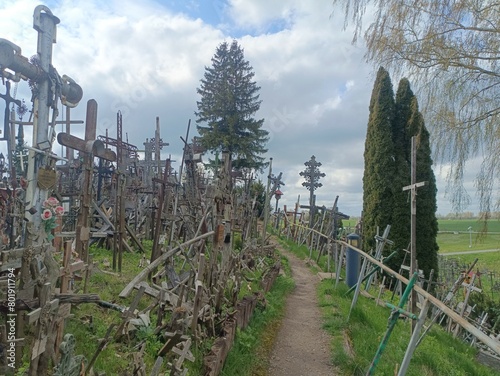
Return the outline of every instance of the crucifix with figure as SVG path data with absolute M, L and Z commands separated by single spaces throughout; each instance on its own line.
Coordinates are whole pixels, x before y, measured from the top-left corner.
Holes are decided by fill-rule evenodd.
M 24 338 L 24 332 L 22 327 L 25 320 L 32 324 L 38 321 L 37 336 L 29 350 L 32 354 L 28 375 L 46 374 L 46 368 L 52 357 L 51 351 L 45 351 L 47 342 L 54 335 L 50 329 L 55 322 L 54 318 L 58 307 L 58 300 L 50 300 L 59 273 L 51 273 L 58 268 L 52 254 L 53 248 L 49 243 L 42 224 L 42 204 L 48 198 L 49 189 L 57 184 L 57 176 L 53 167 L 53 158 L 59 158 L 52 153 L 52 144 L 54 140 L 56 120 L 59 111 L 57 106 L 60 102 L 68 107 L 75 107 L 84 95 L 80 86 L 67 76 L 60 76 L 52 64 L 52 48 L 56 40 L 56 26 L 60 21 L 47 6 L 40 5 L 35 8 L 33 16 L 33 28 L 38 32 L 37 54 L 30 60 L 23 56 L 20 47 L 9 41 L 0 38 L 0 76 L 4 79 L 12 81 L 29 80 L 33 96 L 33 130 L 32 145 L 29 149 L 25 206 L 31 208 L 23 214 L 27 221 L 23 238 L 23 248 L 20 263 L 19 298 L 32 299 L 36 297 L 34 290 L 39 281 L 31 278 L 34 264 L 42 280 L 42 271 L 47 270 L 50 282 L 46 282 L 38 293 L 40 304 L 40 310 L 32 312 L 28 315 L 20 314 L 16 331 L 16 338 Z M 1 97 L 6 100 L 7 108 L 13 101 L 8 90 L 6 94 Z M 12 130 L 3 136 L 14 142 Z M 15 363 L 19 364 L 18 354 L 22 357 L 22 351 L 17 351 Z M 36 255 L 36 264 L 33 258 L 35 249 L 39 249 L 39 255 Z M 6 125 L 10 121 L 6 111 Z M 12 127 L 6 126 L 7 131 Z
M 39 172 L 48 165 L 48 156 L 51 150 L 54 137 L 54 129 L 56 117 L 58 113 L 57 105 L 59 100 L 68 107 L 75 107 L 83 96 L 82 88 L 66 75 L 60 76 L 52 64 L 52 48 L 56 40 L 56 26 L 60 21 L 47 6 L 40 5 L 35 8 L 33 18 L 33 27 L 38 33 L 37 53 L 31 61 L 22 55 L 21 48 L 8 40 L 0 39 L 0 76 L 12 81 L 29 80 L 33 83 L 34 90 L 33 100 L 34 104 L 33 141 L 33 148 L 30 148 L 27 179 L 29 183 L 26 194 L 26 202 L 30 202 L 35 208 L 37 213 L 41 213 L 41 204 L 47 197 L 47 189 L 39 186 Z M 27 214 L 27 218 L 35 224 L 35 228 L 39 228 L 41 221 L 40 215 Z

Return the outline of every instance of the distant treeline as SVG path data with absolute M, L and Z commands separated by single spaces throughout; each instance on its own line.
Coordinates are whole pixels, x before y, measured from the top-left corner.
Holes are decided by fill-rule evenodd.
M 482 213 L 477 213 L 466 211 L 465 212 L 455 213 L 449 213 L 445 215 L 439 214 L 436 215 L 437 219 L 482 219 L 486 216 Z M 489 213 L 489 219 L 499 220 L 500 218 L 500 212 L 493 212 Z

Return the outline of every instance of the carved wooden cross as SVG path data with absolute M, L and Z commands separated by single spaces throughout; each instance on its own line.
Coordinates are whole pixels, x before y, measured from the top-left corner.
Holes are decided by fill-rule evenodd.
M 84 154 L 83 169 L 84 167 L 84 181 L 82 189 L 81 203 L 82 207 L 77 221 L 76 238 L 76 251 L 84 262 L 88 262 L 88 244 L 90 237 L 89 220 L 92 201 L 92 187 L 93 163 L 93 157 L 95 156 L 112 161 L 116 159 L 116 154 L 108 149 L 104 149 L 104 143 L 96 138 L 97 110 L 97 102 L 91 98 L 87 104 L 85 140 L 64 133 L 59 133 L 57 139 L 61 145 L 78 150 Z
M 74 273 L 81 270 L 85 270 L 86 264 L 81 260 L 71 262 L 72 248 L 72 242 L 68 240 L 65 244 L 63 260 L 63 265 L 60 269 L 60 278 L 61 276 L 60 291 L 61 294 L 71 293 L 73 289 L 72 282 L 74 277 Z M 70 316 L 71 307 L 71 303 L 62 303 L 59 308 L 56 320 L 56 336 L 54 348 L 58 349 L 63 340 L 64 330 L 64 320 Z
M 31 352 L 31 358 L 29 375 L 34 375 L 44 374 L 44 370 L 39 369 L 39 356 L 51 347 L 46 345 L 49 341 L 49 336 L 55 336 L 52 332 L 53 318 L 57 313 L 59 306 L 59 299 L 55 299 L 49 302 L 51 287 L 51 283 L 45 283 L 41 288 L 39 297 L 40 307 L 31 312 L 26 315 L 27 324 L 32 324 L 37 323 L 35 338 Z

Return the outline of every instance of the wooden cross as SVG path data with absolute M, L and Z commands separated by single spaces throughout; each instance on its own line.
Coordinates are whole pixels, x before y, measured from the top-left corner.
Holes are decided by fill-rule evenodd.
M 51 329 L 52 319 L 51 317 L 55 315 L 59 307 L 59 299 L 49 300 L 51 288 L 51 283 L 45 283 L 41 289 L 39 298 L 40 302 L 40 307 L 31 312 L 26 315 L 27 323 L 32 324 L 37 323 L 36 334 L 34 343 L 31 352 L 30 375 L 38 375 L 38 362 L 37 358 L 46 351 L 46 346 L 50 335 L 53 335 L 50 330 Z
M 471 292 L 473 291 L 481 293 L 482 291 L 483 290 L 474 286 L 475 279 L 477 275 L 474 273 L 471 280 L 470 279 L 470 283 L 462 282 L 462 285 L 465 289 L 465 296 L 459 313 L 461 317 L 464 317 L 466 310 L 468 306 L 468 302 L 470 297 Z M 460 325 L 456 324 L 456 326 L 454 332 L 454 337 L 458 337 L 457 336 L 460 330 Z
M 161 158 L 160 154 L 162 148 L 163 150 L 163 146 L 167 146 L 170 144 L 162 141 L 164 140 L 160 137 L 160 126 L 159 117 L 156 117 L 156 124 L 155 137 L 151 141 L 153 144 L 153 150 L 155 153 L 155 158 L 157 169 L 159 174 L 161 170 Z
M 299 220 L 300 222 L 302 216 L 302 212 L 299 212 L 300 202 L 300 194 L 298 197 L 297 203 L 296 201 L 294 211 L 288 211 L 286 206 L 284 206 L 284 207 L 286 222 L 288 222 L 288 216 L 292 214 L 293 214 L 293 219 L 291 231 L 291 234 L 294 240 L 295 241 L 296 241 L 297 229 L 299 229 L 295 226 L 297 221 L 297 216 L 299 216 Z
M 326 209 L 330 214 L 331 223 L 330 236 L 331 237 L 335 238 L 337 237 L 338 225 L 339 220 L 346 219 L 346 220 L 350 218 L 350 216 L 338 211 L 338 207 L 337 204 L 339 196 L 336 196 L 333 206 L 331 210 Z
M 410 276 L 417 271 L 416 244 L 416 203 L 417 189 L 429 183 L 427 182 L 416 182 L 416 170 L 417 166 L 416 159 L 416 154 L 415 135 L 411 139 L 411 185 L 403 187 L 403 191 L 411 190 L 411 226 L 410 267 Z M 410 312 L 415 314 L 417 309 L 417 294 L 415 290 L 412 289 L 410 301 Z M 412 319 L 412 332 L 416 324 Z
M 118 328 L 114 338 L 116 339 L 120 338 L 123 334 L 128 335 L 127 328 L 128 323 L 131 318 L 136 317 L 135 311 L 140 301 L 140 300 L 146 289 L 144 286 L 141 286 L 128 309 L 122 313 L 122 317 L 123 321 Z
M 73 288 L 71 286 L 75 271 L 85 270 L 86 264 L 81 260 L 71 263 L 72 245 L 72 241 L 67 241 L 65 244 L 63 260 L 63 265 L 60 269 L 61 284 L 60 291 L 61 294 L 71 293 Z M 54 349 L 58 349 L 63 340 L 64 330 L 64 320 L 70 316 L 71 307 L 71 303 L 62 303 L 59 308 L 56 320 L 56 332 L 57 332 Z
M 33 299 L 35 291 L 35 288 L 40 281 L 44 278 L 47 273 L 45 266 L 40 264 L 41 261 L 44 257 L 44 255 L 47 251 L 47 245 L 42 246 L 36 246 L 28 247 L 22 250 L 21 262 L 20 269 L 21 267 L 20 274 L 21 284 L 20 289 L 17 295 L 18 299 L 27 300 Z M 13 250 L 14 254 L 15 254 L 21 250 Z
M 273 175 L 269 178 L 272 184 L 269 194 L 270 197 L 272 197 L 280 187 L 281 186 L 286 184 L 281 180 L 282 178 L 283 173 L 281 171 L 277 177 L 276 177 Z
M 382 236 L 376 235 L 375 238 L 377 242 L 376 249 L 374 257 L 377 260 L 382 260 L 382 258 L 383 250 L 386 244 L 387 244 L 391 245 L 395 243 L 393 241 L 388 239 L 389 234 L 391 226 L 387 225 Z M 370 276 L 367 281 L 364 289 L 368 291 L 371 285 L 372 280 L 372 276 Z
M 154 231 L 154 236 L 151 257 L 151 262 L 153 262 L 161 253 L 159 241 L 162 230 L 162 222 L 161 220 L 163 212 L 165 198 L 166 194 L 166 190 L 168 182 L 170 175 L 170 159 L 166 160 L 165 170 L 163 175 L 163 179 L 154 179 L 155 182 L 160 184 L 160 188 L 158 198 L 158 207 L 156 213 L 156 217 Z
M 185 359 L 189 360 L 190 361 L 194 363 L 195 359 L 193 355 L 190 351 L 190 348 L 192 340 L 190 338 L 183 342 L 182 342 L 178 345 L 179 347 L 175 346 L 172 348 L 172 352 L 173 352 L 179 356 L 179 357 L 175 363 L 175 367 L 180 371 L 181 366 Z M 180 345 L 184 345 L 182 349 L 181 350 Z
M 76 237 L 76 244 L 75 249 L 84 262 L 88 262 L 88 245 L 90 237 L 89 219 L 90 215 L 90 209 L 92 202 L 93 157 L 95 156 L 112 161 L 116 159 L 116 153 L 104 148 L 104 143 L 96 138 L 97 110 L 97 102 L 92 99 L 87 102 L 85 140 L 76 137 L 65 133 L 59 133 L 57 137 L 60 144 L 67 147 L 78 150 L 84 154 L 83 169 L 84 167 L 84 181 L 82 189 L 81 202 L 82 208 L 77 220 Z

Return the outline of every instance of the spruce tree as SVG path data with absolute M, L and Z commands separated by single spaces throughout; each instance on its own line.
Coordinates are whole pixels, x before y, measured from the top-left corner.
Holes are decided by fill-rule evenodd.
M 368 251 L 375 248 L 375 237 L 378 226 L 382 231 L 391 221 L 392 212 L 393 180 L 395 170 L 393 141 L 391 135 L 395 111 L 394 95 L 391 81 L 388 73 L 382 66 L 378 71 L 375 83 L 372 92 L 369 110 L 369 118 L 365 143 L 364 160 L 363 191 L 363 248 Z
M 262 155 L 268 150 L 264 147 L 268 139 L 268 132 L 262 128 L 264 119 L 257 120 L 253 117 L 260 108 L 259 92 L 260 88 L 253 79 L 254 75 L 253 69 L 244 58 L 243 50 L 235 40 L 230 45 L 225 41 L 217 47 L 216 52 L 212 59 L 212 67 L 205 67 L 205 73 L 197 92 L 201 96 L 201 100 L 197 102 L 196 122 L 202 145 L 211 151 L 218 152 L 227 151 L 230 155 L 235 168 L 253 168 L 261 171 L 266 164 Z

